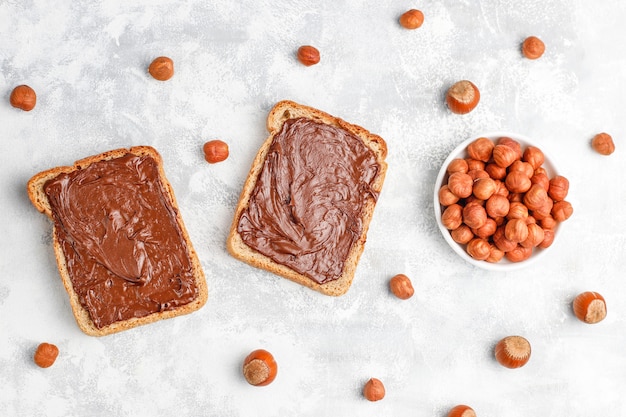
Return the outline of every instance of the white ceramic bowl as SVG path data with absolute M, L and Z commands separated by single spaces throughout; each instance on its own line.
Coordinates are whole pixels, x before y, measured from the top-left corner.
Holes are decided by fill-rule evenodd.
M 545 160 L 542 166 L 547 172 L 549 179 L 557 175 L 557 170 L 553 164 L 553 160 L 540 143 L 525 136 L 519 134 L 508 132 L 491 132 L 489 133 L 475 135 L 459 144 L 449 155 L 444 162 L 440 170 L 435 183 L 434 194 L 434 200 L 435 216 L 440 230 L 445 240 L 460 257 L 472 265 L 488 270 L 497 271 L 509 271 L 530 265 L 540 258 L 544 257 L 557 240 L 559 224 L 555 230 L 555 239 L 552 245 L 546 249 L 534 248 L 531 256 L 527 260 L 519 262 L 511 262 L 505 258 L 497 263 L 492 263 L 476 260 L 469 255 L 466 251 L 466 245 L 459 244 L 452 239 L 450 232 L 442 223 L 441 217 L 443 209 L 439 202 L 438 191 L 447 181 L 447 168 L 451 161 L 456 158 L 467 158 L 467 146 L 479 137 L 486 137 L 494 141 L 501 137 L 508 137 L 515 140 L 521 144 L 522 151 L 529 146 L 534 146 L 542 150 L 544 154 Z

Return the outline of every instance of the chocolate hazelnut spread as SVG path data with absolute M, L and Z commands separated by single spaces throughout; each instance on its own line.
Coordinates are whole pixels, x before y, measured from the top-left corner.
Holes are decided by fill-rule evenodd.
M 160 180 L 157 162 L 152 157 L 127 154 L 123 157 L 95 162 L 85 168 L 61 174 L 45 183 L 44 189 L 52 209 L 56 236 L 63 252 L 72 284 L 81 304 L 88 312 L 96 327 L 101 328 L 117 321 L 146 316 L 159 311 L 170 310 L 193 301 L 197 297 L 198 291 L 193 277 L 192 264 L 182 231 L 176 219 L 176 211 L 166 193 Z
M 378 193 L 371 188 L 381 168 L 373 151 L 367 147 L 361 139 L 344 129 L 303 118 L 286 120 L 278 134 L 273 139 L 246 209 L 241 213 L 237 230 L 246 244 L 276 262 L 287 266 L 321 284 L 338 279 L 342 274 L 345 262 L 352 247 L 362 234 L 362 218 L 364 205 L 368 198 L 378 198 Z

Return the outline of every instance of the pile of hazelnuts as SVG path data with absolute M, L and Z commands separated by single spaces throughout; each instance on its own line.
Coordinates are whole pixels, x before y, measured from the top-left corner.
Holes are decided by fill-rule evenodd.
M 480 137 L 467 146 L 467 157 L 453 159 L 447 167 L 444 182 L 437 195 L 442 208 L 441 222 L 449 230 L 453 241 L 466 246 L 466 251 L 473 259 L 496 263 L 505 258 L 511 262 L 520 262 L 529 259 L 536 248 L 547 249 L 553 242 L 557 225 L 570 217 L 573 212 L 572 206 L 566 199 L 570 183 L 565 177 L 557 175 L 550 178 L 543 165 L 545 160 L 544 153 L 536 146 L 527 146 L 524 150 L 519 142 L 509 137 L 501 137 L 496 140 Z

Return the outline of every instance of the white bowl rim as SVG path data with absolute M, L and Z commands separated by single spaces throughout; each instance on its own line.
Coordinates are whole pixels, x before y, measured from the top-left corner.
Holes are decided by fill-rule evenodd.
M 496 140 L 501 137 L 508 137 L 519 142 L 523 148 L 527 146 L 535 146 L 542 150 L 545 160 L 543 166 L 551 177 L 558 174 L 554 164 L 554 160 L 539 142 L 524 135 L 512 132 L 504 131 L 492 131 L 471 136 L 460 143 L 455 147 L 444 161 L 436 178 L 434 190 L 434 208 L 437 224 L 444 238 L 451 248 L 463 259 L 470 264 L 485 270 L 496 271 L 511 271 L 526 267 L 534 263 L 543 257 L 548 250 L 553 246 L 557 239 L 559 224 L 555 229 L 555 237 L 551 246 L 545 249 L 537 248 L 533 249 L 533 255 L 527 260 L 520 262 L 511 262 L 504 258 L 499 263 L 491 263 L 474 259 L 466 251 L 464 246 L 454 241 L 451 236 L 450 231 L 442 225 L 441 216 L 442 212 L 438 195 L 443 179 L 447 172 L 447 167 L 452 160 L 460 156 L 470 143 L 481 137 L 486 137 L 492 140 Z

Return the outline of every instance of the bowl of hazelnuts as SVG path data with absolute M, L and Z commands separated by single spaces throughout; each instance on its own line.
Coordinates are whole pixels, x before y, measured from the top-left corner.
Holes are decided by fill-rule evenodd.
M 552 161 L 535 141 L 518 134 L 496 132 L 472 137 L 459 144 L 444 161 L 436 181 L 434 196 L 435 215 L 442 234 L 453 250 L 469 263 L 484 269 L 505 271 L 524 266 L 541 257 L 553 243 L 561 223 L 569 218 L 573 212 L 572 205 L 566 200 L 569 188 L 569 180 L 558 173 Z

